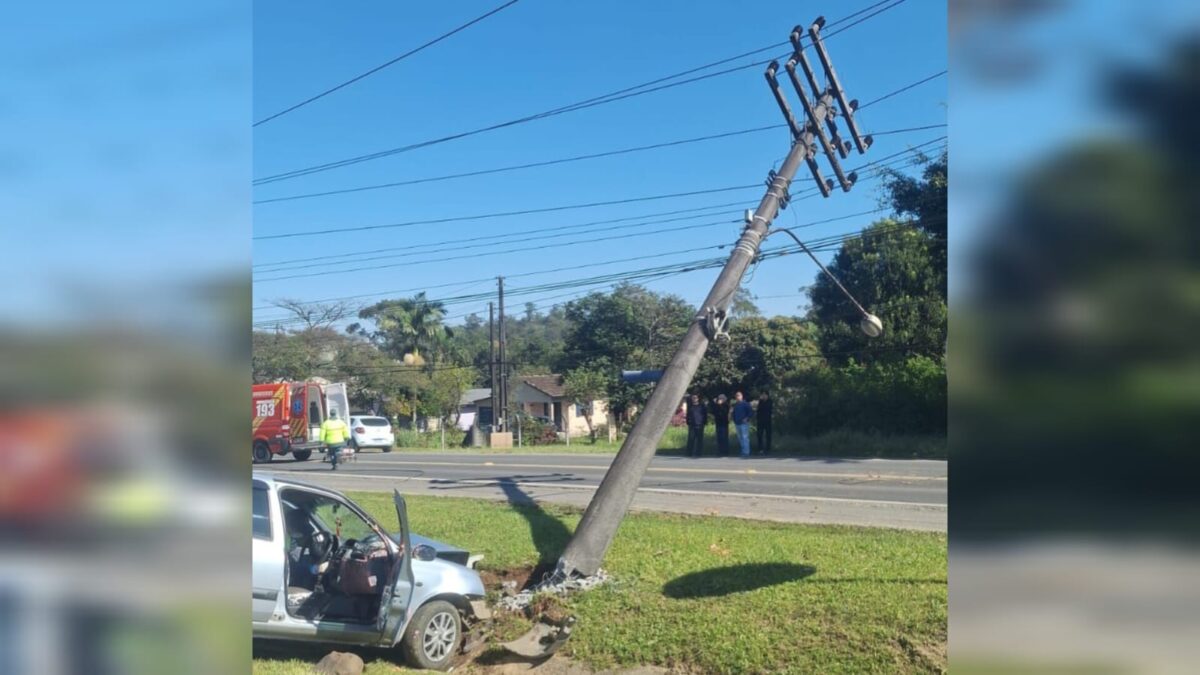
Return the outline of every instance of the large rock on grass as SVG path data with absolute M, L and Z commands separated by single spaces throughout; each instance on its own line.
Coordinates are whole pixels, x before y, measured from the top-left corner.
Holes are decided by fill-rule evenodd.
M 321 675 L 362 675 L 364 668 L 364 662 L 357 654 L 333 651 L 326 655 L 316 664 L 315 671 Z

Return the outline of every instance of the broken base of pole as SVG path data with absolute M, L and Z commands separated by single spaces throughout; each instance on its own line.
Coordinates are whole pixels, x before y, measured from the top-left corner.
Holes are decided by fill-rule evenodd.
M 525 659 L 538 660 L 552 656 L 569 638 L 576 620 L 574 616 L 560 618 L 549 616 L 543 611 L 540 616 L 534 617 L 535 625 L 519 638 L 499 645 L 508 652 Z M 571 575 L 565 576 L 557 573 L 549 575 L 542 581 L 518 593 L 501 597 L 496 606 L 502 610 L 532 612 L 534 603 L 538 596 L 564 596 L 576 592 L 589 590 L 609 581 L 608 573 L 598 569 L 597 574 L 585 577 Z
M 500 646 L 510 653 L 527 659 L 538 660 L 550 657 L 562 647 L 570 637 L 575 621 L 575 617 L 569 617 L 562 622 L 553 622 L 544 618 L 540 619 L 533 628 L 515 640 L 503 643 Z

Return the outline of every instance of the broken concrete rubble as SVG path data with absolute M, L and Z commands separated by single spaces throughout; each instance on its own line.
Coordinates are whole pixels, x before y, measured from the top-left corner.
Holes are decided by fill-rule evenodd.
M 497 602 L 497 606 L 501 609 L 514 612 L 523 610 L 530 605 L 536 595 L 541 594 L 549 594 L 564 596 L 574 592 L 590 590 L 604 584 L 610 580 L 608 573 L 600 568 L 594 575 L 583 577 L 569 577 L 559 580 L 551 578 L 531 588 L 515 593 L 515 582 L 505 582 L 502 586 L 503 595 Z

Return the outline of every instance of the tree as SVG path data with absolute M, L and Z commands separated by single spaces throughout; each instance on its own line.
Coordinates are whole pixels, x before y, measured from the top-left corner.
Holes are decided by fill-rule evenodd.
M 304 332 L 319 329 L 330 329 L 334 324 L 348 316 L 351 311 L 349 306 L 346 302 L 328 303 L 305 302 L 293 299 L 284 298 L 270 302 L 273 306 L 291 313 L 303 327 L 297 332 Z
M 358 322 L 348 326 L 347 331 L 367 338 L 384 352 L 410 366 L 427 365 L 420 351 L 425 350 L 433 357 L 428 363 L 432 367 L 446 350 L 451 333 L 442 323 L 446 312 L 441 302 L 427 300 L 423 292 L 409 298 L 385 300 L 359 311 L 359 319 L 374 321 L 374 330 L 369 330 Z M 411 385 L 407 393 L 411 400 L 411 415 L 415 427 L 418 406 L 420 387 Z
M 863 306 L 881 318 L 885 326 L 884 334 L 876 338 L 869 338 L 858 329 L 859 313 L 841 291 L 823 274 L 809 291 L 811 302 L 810 318 L 818 324 L 820 349 L 831 364 L 841 365 L 853 360 L 868 362 L 901 360 L 913 354 L 941 358 L 945 351 L 947 308 L 940 287 L 945 277 L 944 270 L 938 270 L 930 249 L 929 235 L 917 228 L 892 220 L 882 220 L 864 230 L 860 236 L 845 242 L 828 267 Z
M 693 389 L 705 397 L 711 398 L 721 393 L 731 396 L 734 390 L 742 390 L 748 395 L 771 389 L 778 405 L 787 395 L 780 395 L 779 389 L 797 374 L 820 365 L 820 351 L 817 341 L 817 331 L 813 323 L 794 317 L 777 316 L 770 319 L 755 317 L 731 322 L 729 328 L 730 339 L 712 342 L 693 379 Z
M 360 334 L 369 338 L 383 350 L 411 365 L 421 365 L 425 363 L 421 350 L 433 353 L 435 363 L 440 350 L 444 350 L 451 333 L 443 324 L 445 313 L 444 305 L 437 301 L 429 301 L 423 292 L 411 298 L 385 300 L 363 309 L 358 314 L 360 319 L 373 321 L 376 329 L 369 331 L 360 324 L 355 323 L 348 327 L 348 332 Z
M 338 352 L 334 365 L 336 378 L 347 384 L 347 393 L 353 408 L 388 412 L 392 402 L 409 398 L 413 392 L 421 391 L 421 373 L 416 369 L 406 366 L 380 351 L 376 346 L 362 339 L 354 339 Z
M 744 286 L 740 286 L 735 294 L 731 304 L 729 313 L 731 320 L 735 320 L 756 317 L 761 317 L 761 313 L 754 301 L 756 297 Z
M 810 370 L 821 364 L 818 328 L 813 322 L 795 317 L 777 316 L 769 319 L 751 319 L 733 325 L 730 330 L 732 340 L 744 343 L 744 347 L 737 356 L 737 366 L 747 374 L 745 386 L 755 392 L 777 389 L 796 374 Z
M 594 409 L 594 401 L 605 397 L 607 392 L 610 378 L 602 371 L 583 367 L 569 371 L 564 377 L 564 388 L 574 404 L 582 407 L 591 442 L 596 443 L 596 433 L 593 421 Z
M 914 226 L 927 234 L 934 271 L 941 275 L 937 287 L 943 300 L 947 299 L 947 247 L 948 207 L 947 195 L 948 187 L 948 154 L 944 151 L 936 160 L 921 156 L 920 160 L 924 165 L 920 180 L 895 169 L 884 170 L 884 189 L 888 202 L 898 216 L 912 218 Z
M 632 284 L 621 284 L 610 293 L 595 292 L 567 304 L 564 310 L 566 329 L 564 334 L 562 356 L 555 365 L 560 372 L 569 371 L 583 366 L 610 374 L 607 394 L 611 412 L 621 416 L 632 407 L 643 405 L 651 388 L 645 385 L 630 385 L 622 383 L 617 375 L 620 369 L 661 368 L 669 361 L 680 339 L 692 321 L 696 310 L 677 296 L 660 294 Z
M 255 331 L 252 338 L 252 376 L 255 382 L 267 382 L 283 380 L 303 380 L 315 376 L 329 376 L 334 374 L 332 367 L 338 353 L 350 339 L 333 328 L 333 324 L 345 317 L 348 311 L 345 304 L 308 303 L 290 299 L 280 299 L 271 304 L 290 313 L 300 327 L 292 330 L 271 332 Z
M 457 425 L 459 406 L 463 393 L 474 384 L 474 372 L 469 368 L 446 367 L 448 368 L 439 368 L 428 374 L 422 398 L 422 407 L 426 415 L 437 418 L 441 429 L 442 447 L 445 448 L 445 427 L 448 419 L 453 419 L 453 423 Z
M 972 261 L 971 303 L 956 318 L 956 337 L 967 327 L 973 340 L 956 339 L 955 427 L 956 485 L 966 485 L 956 500 L 952 528 L 970 533 L 987 520 L 1002 528 L 1013 524 L 996 518 L 995 505 L 1018 491 L 1027 510 L 1057 515 L 1039 520 L 1039 526 L 1079 529 L 1081 523 L 1129 522 L 1178 533 L 1178 507 L 1196 494 L 1192 472 L 1181 469 L 1180 459 L 1194 457 L 1196 393 L 1199 267 L 1197 263 L 1200 172 L 1195 161 L 1200 142 L 1195 122 L 1200 114 L 1200 38 L 1192 35 L 1170 46 L 1162 58 L 1137 58 L 1135 65 L 1112 68 L 1103 83 L 1125 118 L 1116 135 L 1096 136 L 1053 149 L 1014 181 L 1010 201 L 988 222 Z M 1136 521 L 1127 505 L 1137 503 Z M 1036 463 L 1038 472 L 1021 470 Z
M 263 383 L 306 379 L 312 374 L 313 362 L 310 350 L 295 335 L 283 332 L 253 331 L 252 336 L 252 382 Z

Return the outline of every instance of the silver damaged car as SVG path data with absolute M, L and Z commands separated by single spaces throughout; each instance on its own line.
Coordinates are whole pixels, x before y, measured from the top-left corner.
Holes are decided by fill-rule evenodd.
M 405 503 L 398 491 L 393 495 L 401 531 L 391 536 L 372 517 L 339 492 L 256 471 L 253 476 L 253 529 L 252 616 L 254 637 L 367 646 L 400 647 L 409 665 L 430 670 L 446 670 L 463 647 L 465 633 L 473 625 L 490 618 L 483 584 L 467 551 L 414 535 L 409 529 Z

